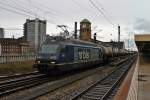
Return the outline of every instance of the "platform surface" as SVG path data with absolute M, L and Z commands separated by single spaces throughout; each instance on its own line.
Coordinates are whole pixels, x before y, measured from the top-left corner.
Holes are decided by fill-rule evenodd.
M 138 100 L 150 100 L 150 57 L 144 57 L 140 56 L 139 63 L 138 72 L 139 70 L 139 74 L 138 77 L 139 75 L 138 82 L 139 82 L 138 87 L 139 87 L 138 90 Z

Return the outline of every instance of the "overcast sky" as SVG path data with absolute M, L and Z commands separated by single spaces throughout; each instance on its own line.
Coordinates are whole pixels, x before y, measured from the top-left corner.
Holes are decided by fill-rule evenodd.
M 22 29 L 26 19 L 28 18 L 33 19 L 33 18 L 38 17 L 42 19 L 47 19 L 47 34 L 53 35 L 58 33 L 61 30 L 57 28 L 56 29 L 56 25 L 63 25 L 61 24 L 67 25 L 70 27 L 70 31 L 72 31 L 74 26 L 73 27 L 75 20 L 79 23 L 82 19 L 87 18 L 92 24 L 92 28 L 96 27 L 97 26 L 96 30 L 93 30 L 93 33 L 99 30 L 103 30 L 98 34 L 100 40 L 104 40 L 106 41 L 111 39 L 116 40 L 117 38 L 117 25 L 119 24 L 121 27 L 121 39 L 129 38 L 128 36 L 129 34 L 142 33 L 148 33 L 150 30 L 150 16 L 149 12 L 150 6 L 149 7 L 150 1 L 148 0 L 0 0 L 0 27 L 6 28 L 7 29 L 18 28 Z M 21 36 L 23 35 L 22 30 L 6 30 L 5 38 L 6 37 L 12 37 L 14 34 L 16 38 Z M 92 5 L 91 1 L 99 8 L 97 9 Z M 104 15 L 101 14 L 104 13 Z

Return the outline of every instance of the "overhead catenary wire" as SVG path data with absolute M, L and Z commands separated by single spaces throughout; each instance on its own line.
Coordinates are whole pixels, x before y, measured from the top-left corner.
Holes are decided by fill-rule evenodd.
M 23 16 L 28 17 L 31 16 L 20 12 L 18 12 L 14 10 L 10 9 L 0 6 L 0 8 L 6 11 L 17 14 Z
M 66 14 L 59 11 L 53 10 L 54 9 L 47 7 L 49 6 L 44 5 L 40 5 L 42 4 L 38 2 L 34 2 L 35 5 L 32 6 L 35 7 L 39 6 L 37 7 L 41 6 L 44 10 L 44 8 L 48 10 L 45 11 L 48 11 L 50 13 L 60 17 L 60 15 L 64 15 Z M 41 10 L 42 10 L 42 9 L 41 8 Z
M 31 5 L 35 8 L 36 7 L 41 7 L 43 8 L 38 8 L 41 10 L 45 12 L 46 14 L 55 16 L 55 17 L 57 20 L 58 22 L 58 19 L 62 19 L 66 18 L 71 20 L 71 22 L 73 18 L 68 14 L 65 13 L 60 11 L 54 10 L 46 5 L 40 5 L 42 4 L 38 2 L 34 2 L 34 5 Z M 68 28 L 73 29 L 74 29 L 74 28 L 67 26 Z M 57 26 L 57 25 L 56 24 L 56 26 Z
M 15 1 L 17 0 L 7 0 L 7 4 L 9 2 L 12 4 L 17 6 L 18 7 L 22 7 L 20 8 L 26 10 L 26 8 L 17 2 Z
M 95 7 L 100 14 L 101 12 L 101 16 L 102 14 L 106 20 L 114 27 L 116 27 L 116 25 L 112 23 L 112 22 L 105 14 L 95 3 L 91 0 L 88 1 L 94 6 L 92 7 Z
M 5 4 L 7 3 L 0 2 L 0 5 L 3 5 L 1 6 L 0 7 L 1 9 L 6 10 L 9 12 L 15 13 L 26 17 L 31 17 L 35 16 L 35 13 L 32 13 L 28 11 L 21 9 L 18 8 L 14 6 L 9 5 L 11 4 Z M 47 21 L 52 24 L 56 25 L 52 20 L 51 22 L 48 18 Z M 44 19 L 42 16 L 38 15 L 38 17 Z M 8 8 L 13 8 L 11 9 Z M 5 6 L 7 7 L 4 7 Z
M 113 21 L 112 21 L 113 19 L 112 16 L 108 12 L 98 0 L 93 0 L 93 1 L 91 0 L 92 1 L 92 3 L 94 3 L 94 5 L 92 4 L 90 8 L 94 6 L 96 6 L 97 7 L 96 10 L 99 10 L 100 13 L 102 16 L 104 16 L 105 19 L 106 19 L 107 22 L 110 23 L 110 25 L 112 25 L 114 29 L 115 28 L 115 31 L 117 28 L 116 28 L 117 25 L 113 23 Z M 94 15 L 100 16 L 98 15 L 99 13 L 95 13 L 92 11 L 92 12 L 90 12 L 90 10 L 87 9 L 84 9 L 85 8 L 84 5 L 81 5 L 81 3 L 80 2 L 77 2 L 77 0 L 71 0 L 72 2 L 78 6 L 82 9 L 86 10 L 89 13 L 89 12 L 91 13 L 94 13 Z M 91 2 L 89 2 L 91 4 Z M 94 2 L 94 1 L 96 1 Z M 94 7 L 95 8 L 95 7 Z
M 31 9 L 29 9 L 31 13 L 32 11 L 31 10 L 32 8 L 37 9 L 43 12 L 46 12 L 51 14 L 51 16 L 57 16 L 58 18 L 58 15 L 57 15 L 51 11 L 49 10 L 45 10 L 43 9 L 44 7 L 41 8 L 42 5 L 41 4 L 37 6 L 35 4 L 37 3 L 35 2 L 32 4 L 31 0 L 28 0 L 29 4 L 27 5 L 31 7 L 28 7 Z M 23 3 L 24 4 L 27 3 L 19 0 L 17 0 L 18 2 L 15 2 L 16 0 L 14 1 L 15 0 L 10 0 L 16 4 L 19 4 L 21 7 Z
M 0 5 L 7 6 L 8 7 L 16 10 L 27 14 L 30 15 L 34 15 L 36 13 L 31 13 L 25 10 L 21 9 L 17 8 L 19 7 L 12 6 L 12 5 L 1 2 L 0 1 Z
M 27 11 L 32 14 L 31 10 L 30 12 L 31 8 L 31 5 L 26 5 L 25 3 L 21 3 L 20 5 L 20 1 L 16 0 L 7 0 L 7 3 L 11 2 L 10 3 L 14 5 L 12 6 L 18 7 L 22 9 Z M 36 15 L 35 13 L 34 16 Z M 30 17 L 29 16 L 29 18 L 30 18 Z
M 35 15 L 35 12 L 30 11 L 27 9 L 26 8 L 25 4 L 24 6 L 20 6 L 22 5 L 17 3 L 19 2 L 12 2 L 12 3 L 9 1 L 10 2 L 0 1 L 0 7 L 1 9 L 6 11 L 12 13 L 26 17 L 29 17 L 27 18 L 31 17 L 35 17 L 36 13 Z M 56 26 L 58 25 L 56 23 L 49 20 L 49 18 L 45 19 L 48 20 L 46 21 Z M 19 30 L 17 29 L 7 29 L 10 30 Z M 51 14 L 51 13 L 48 9 L 47 12 Z M 38 15 L 39 18 L 43 18 L 43 17 Z M 69 27 L 67 28 L 73 29 L 75 28 Z M 44 10 L 42 9 L 42 11 L 46 11 Z M 58 17 L 60 16 L 55 16 Z
M 23 8 L 21 5 L 26 1 L 18 0 L 17 1 L 16 3 L 16 0 L 9 0 L 11 1 L 15 4 L 18 5 L 20 5 L 16 7 L 15 5 L 6 4 L 3 5 L 7 6 L 6 5 L 8 6 L 6 7 L 2 7 L 5 8 L 6 8 L 5 10 L 7 9 L 8 12 L 8 9 L 10 10 L 9 11 L 13 9 L 13 10 L 15 14 L 16 12 L 18 13 L 22 13 L 19 15 L 25 15 L 26 17 L 29 16 L 27 17 L 32 17 L 36 15 L 37 15 L 37 17 L 45 19 L 44 16 L 42 16 L 36 13 L 37 12 L 28 11 L 25 6 Z M 47 19 L 48 19 L 47 21 L 52 24 L 56 25 L 56 23 L 50 20 L 54 20 L 53 18 L 49 19 L 51 16 L 55 16 L 55 18 L 63 18 L 58 16 L 62 14 L 56 14 L 59 13 L 53 10 L 49 10 L 50 8 L 46 6 L 43 7 L 42 6 L 44 5 L 39 6 L 37 5 L 41 5 L 37 2 L 30 2 L 33 3 L 32 6 L 32 8 L 37 9 L 37 6 L 40 12 L 45 12 L 43 13 L 48 14 Z M 99 11 L 110 24 L 116 27 L 110 19 L 104 12 L 105 12 L 107 11 L 103 8 L 105 7 L 98 6 L 91 0 L 89 0 L 92 5 L 93 6 Z M 71 0 L 76 2 L 77 5 L 78 3 L 80 7 L 81 4 L 77 2 L 75 1 L 77 0 Z M 84 7 L 82 7 L 86 9 L 83 10 L 85 10 L 87 9 Z M 7 7 L 8 7 L 9 5 L 9 8 L 8 8 Z M 42 10 L 41 7 L 43 8 Z M 12 9 L 10 9 L 11 7 Z M 26 3 L 27 5 L 27 2 Z M 100 7 L 102 8 L 99 8 Z M 45 9 L 47 10 L 44 10 Z
M 90 11 L 92 10 L 88 8 L 81 4 L 75 0 L 71 0 L 73 3 L 74 4 L 78 6 L 80 8 L 93 15 L 94 13 L 94 15 L 96 14 L 92 11 Z
M 100 2 L 101 1 L 96 0 L 95 1 L 99 6 L 109 17 L 109 18 L 114 19 L 112 17 L 108 12 L 103 6 Z
M 53 15 L 54 18 L 51 18 L 50 19 L 50 23 L 53 24 L 54 24 L 54 21 L 52 22 L 51 20 L 56 20 L 54 19 L 55 17 L 57 20 L 55 21 L 58 21 L 60 19 L 65 18 L 69 19 L 67 18 L 74 19 L 72 18 L 67 15 L 67 17 L 61 17 L 60 15 L 63 15 L 64 16 L 64 14 L 60 12 L 60 13 L 55 10 L 52 9 L 48 7 L 37 2 L 30 2 L 33 3 L 32 6 L 31 10 L 32 9 L 34 9 L 30 11 L 26 8 L 30 8 L 26 6 L 28 5 L 29 6 L 28 2 L 24 2 L 27 1 L 32 1 L 30 0 L 24 0 L 26 1 L 20 0 L 7 0 L 7 4 L 8 2 L 7 6 L 11 7 L 13 6 L 13 11 L 15 6 L 15 10 L 16 10 L 20 12 L 20 10 L 22 10 L 21 13 L 24 13 L 28 15 L 28 13 L 30 17 L 34 17 L 36 16 L 40 18 L 47 19 L 49 20 L 49 17 L 52 17 Z M 42 16 L 41 15 L 43 14 L 39 14 L 42 13 L 44 12 L 44 16 Z M 38 9 L 38 11 L 35 11 L 35 9 Z M 72 29 L 74 28 L 70 27 L 68 28 Z M 37 12 L 41 12 L 38 14 L 37 13 Z M 47 17 L 44 17 L 46 16 L 47 14 Z M 3 2 L 5 2 L 4 0 Z M 13 2 L 13 5 L 12 4 Z
M 60 11 L 57 11 L 55 8 L 55 10 L 51 8 L 46 5 L 42 5 L 42 4 L 36 1 L 36 3 L 35 1 L 33 6 L 34 8 L 38 6 L 39 7 L 41 8 L 39 9 L 45 11 L 43 12 L 47 12 L 47 13 L 52 15 L 56 17 L 61 19 L 62 18 L 66 18 L 71 20 L 74 18 L 70 16 L 71 15 Z
M 42 16 L 35 14 L 37 13 L 31 12 L 25 9 L 19 8 L 13 5 L 13 6 L 9 4 L 1 2 L 0 3 L 2 5 L 4 5 L 11 8 L 15 9 L 15 10 L 23 12 L 33 16 L 38 16 L 36 17 L 44 18 Z
M 18 5 L 18 3 L 17 2 L 13 2 L 12 0 L 11 0 L 14 4 L 15 5 L 7 4 L 11 2 L 9 2 L 5 3 L 1 1 L 0 3 L 2 6 L 0 7 L 4 10 L 8 10 L 6 11 L 11 12 L 27 17 L 36 17 L 36 16 L 43 19 L 44 19 L 48 20 L 46 21 L 52 24 L 57 26 L 57 24 L 53 21 L 51 20 L 55 18 L 51 18 L 49 21 L 49 17 L 52 17 L 51 16 L 52 15 L 51 12 L 48 10 L 47 11 L 47 12 L 44 10 L 43 10 L 39 8 L 40 10 L 44 11 L 45 14 L 45 12 L 48 13 L 50 13 L 48 17 L 48 18 L 46 18 L 43 16 L 37 14 L 37 13 L 29 11 L 26 9 L 24 9 L 26 8 L 20 5 L 22 4 L 19 5 L 21 6 L 15 6 L 17 4 Z M 20 3 L 20 0 L 19 0 L 20 4 L 22 1 L 23 4 L 22 0 Z M 34 9 L 36 6 L 33 6 Z M 57 16 L 57 17 L 61 18 L 58 16 Z M 58 22 L 58 19 L 57 20 Z

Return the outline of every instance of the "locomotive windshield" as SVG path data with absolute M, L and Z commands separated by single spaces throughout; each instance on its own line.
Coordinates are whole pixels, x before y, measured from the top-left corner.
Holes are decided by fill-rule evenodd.
M 41 52 L 40 53 L 52 54 L 56 54 L 58 49 L 58 45 L 42 45 Z

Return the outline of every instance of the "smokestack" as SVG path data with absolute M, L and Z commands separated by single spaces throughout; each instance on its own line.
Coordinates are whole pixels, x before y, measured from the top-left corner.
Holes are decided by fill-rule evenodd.
M 94 33 L 94 43 L 96 43 L 96 35 L 98 34 Z
M 121 52 L 119 51 L 120 47 L 120 26 L 118 24 L 118 52 Z
M 75 22 L 75 26 L 74 29 L 75 27 L 74 34 L 74 38 L 77 39 L 77 22 Z

